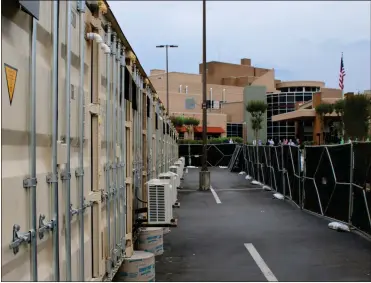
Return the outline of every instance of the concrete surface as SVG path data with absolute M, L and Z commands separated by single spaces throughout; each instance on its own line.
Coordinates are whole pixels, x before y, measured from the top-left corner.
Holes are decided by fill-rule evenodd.
M 272 199 L 272 192 L 263 191 L 256 186 L 249 184 L 244 175 L 228 172 L 228 169 L 211 168 L 211 185 L 222 202 L 217 204 L 211 191 L 197 192 L 199 169 L 190 169 L 183 182 L 184 188 L 178 193 L 181 207 L 174 211 L 178 218 L 178 228 L 172 228 L 170 233 L 164 236 L 164 255 L 156 257 L 156 281 L 268 281 L 254 259 L 244 245 L 251 242 L 278 281 L 371 281 L 371 242 L 353 233 L 336 232 L 327 227 L 328 221 L 301 211 L 286 201 Z

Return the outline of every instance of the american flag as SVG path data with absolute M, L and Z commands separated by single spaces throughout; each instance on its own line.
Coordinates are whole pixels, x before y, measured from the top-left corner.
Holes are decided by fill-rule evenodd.
M 346 75 L 345 72 L 343 59 L 343 55 L 342 54 L 341 61 L 340 69 L 339 80 L 339 86 L 342 91 L 344 88 L 344 76 Z

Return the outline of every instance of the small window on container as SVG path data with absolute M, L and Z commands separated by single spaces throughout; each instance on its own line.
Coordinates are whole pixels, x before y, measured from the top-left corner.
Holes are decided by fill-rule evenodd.
M 147 116 L 149 119 L 151 115 L 149 114 L 151 114 L 150 111 L 151 107 L 150 106 L 150 99 L 151 98 L 147 97 Z
M 125 80 L 124 89 L 124 96 L 127 101 L 131 101 L 130 96 L 130 85 L 132 82 L 129 71 L 125 65 L 124 70 L 124 82 Z
M 137 102 L 137 86 L 133 80 L 132 81 L 132 94 L 131 92 L 132 98 L 132 107 L 135 111 L 136 110 L 138 109 Z

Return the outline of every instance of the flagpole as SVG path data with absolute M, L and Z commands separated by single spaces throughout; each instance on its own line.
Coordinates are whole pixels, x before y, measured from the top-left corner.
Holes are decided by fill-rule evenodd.
M 344 85 L 343 83 L 342 92 L 342 99 L 344 99 Z M 341 61 L 343 65 L 343 52 L 341 52 Z
M 344 137 L 345 133 L 344 125 L 342 125 L 342 138 L 340 143 L 343 144 L 345 143 Z M 341 66 L 342 66 L 340 71 L 342 71 L 342 68 L 344 68 L 343 65 L 343 52 L 341 52 Z M 341 90 L 342 92 L 342 99 L 344 99 L 344 83 L 343 86 Z

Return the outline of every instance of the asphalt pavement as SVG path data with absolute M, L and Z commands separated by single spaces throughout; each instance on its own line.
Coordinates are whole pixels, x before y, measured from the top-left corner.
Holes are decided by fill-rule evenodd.
M 183 187 L 178 194 L 181 207 L 174 210 L 178 220 L 178 228 L 172 228 L 170 233 L 164 236 L 164 254 L 156 257 L 156 281 L 307 281 L 371 281 L 371 242 L 354 233 L 337 232 L 328 228 L 328 221 L 300 210 L 289 202 L 272 198 L 272 192 L 265 191 L 245 180 L 245 175 L 230 173 L 228 169 L 211 168 L 211 184 L 214 194 L 210 191 L 202 192 L 197 190 L 199 169 L 189 169 L 183 182 Z

